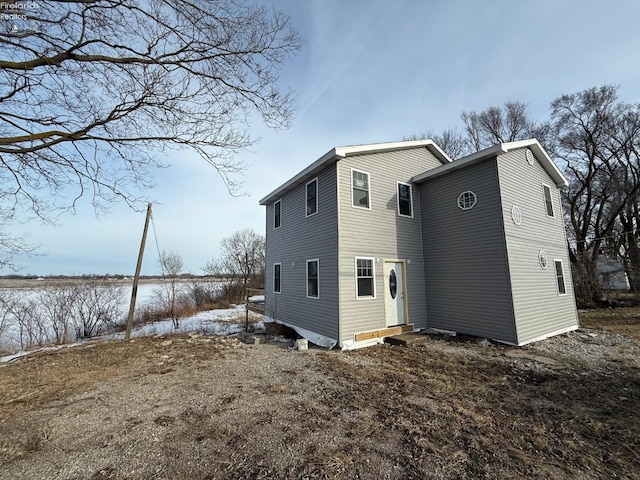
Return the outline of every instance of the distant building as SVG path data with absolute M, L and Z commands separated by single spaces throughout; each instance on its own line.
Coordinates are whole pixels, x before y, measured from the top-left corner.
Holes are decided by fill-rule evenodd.
M 630 284 L 623 264 L 617 260 L 610 257 L 601 255 L 598 259 L 596 266 L 597 270 L 597 278 L 600 287 L 606 290 L 630 290 Z
M 402 332 L 431 328 L 489 338 L 509 344 L 521 345 L 578 328 L 578 323 L 559 190 L 568 183 L 536 139 L 500 144 L 453 162 L 431 139 L 334 148 L 260 201 L 266 208 L 266 315 L 297 330 L 302 336 L 319 345 L 358 348 Z

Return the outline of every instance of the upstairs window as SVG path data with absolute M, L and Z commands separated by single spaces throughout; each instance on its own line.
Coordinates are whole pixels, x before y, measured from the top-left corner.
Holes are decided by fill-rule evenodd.
M 557 286 L 559 295 L 566 295 L 566 287 L 564 278 L 563 265 L 561 260 L 554 260 L 556 273 Z
M 281 273 L 282 265 L 281 263 L 277 263 L 273 265 L 273 292 L 276 293 L 281 293 Z
M 399 182 L 398 183 L 398 214 L 401 216 L 413 217 L 412 202 L 412 192 L 411 185 Z
M 281 206 L 282 202 L 283 201 L 279 200 L 274 204 L 274 229 L 280 228 L 281 224 Z
M 369 174 L 362 171 L 352 170 L 352 202 L 353 206 L 363 208 L 370 209 L 370 204 L 369 179 Z
M 550 186 L 546 185 L 543 184 L 543 189 L 544 199 L 546 211 L 547 216 L 551 217 L 555 217 L 554 216 L 553 204 L 551 194 L 551 190 Z
M 317 187 L 318 183 L 318 179 L 316 178 L 306 184 L 306 216 L 310 216 L 316 214 L 318 209 Z
M 314 259 L 312 260 L 307 260 L 306 264 L 307 266 L 306 272 L 307 282 L 307 298 L 319 298 L 319 259 Z
M 373 258 L 356 258 L 356 267 L 357 289 L 357 298 L 375 298 L 375 292 L 374 288 L 375 280 L 374 275 Z

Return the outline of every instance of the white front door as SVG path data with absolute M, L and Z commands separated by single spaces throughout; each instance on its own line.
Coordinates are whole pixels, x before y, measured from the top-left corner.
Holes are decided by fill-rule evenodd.
M 387 327 L 405 324 L 404 291 L 403 276 L 403 268 L 404 264 L 400 262 L 384 262 L 385 288 L 385 307 L 386 325 Z

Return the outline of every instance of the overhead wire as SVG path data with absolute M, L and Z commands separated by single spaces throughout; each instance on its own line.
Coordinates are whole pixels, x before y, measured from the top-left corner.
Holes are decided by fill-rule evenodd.
M 167 284 L 163 258 L 159 245 L 158 237 L 155 225 L 154 216 L 153 211 L 150 217 L 154 239 L 154 243 L 155 243 L 158 256 L 158 260 L 161 268 L 162 285 L 163 285 L 166 291 L 167 297 L 171 294 L 169 287 Z

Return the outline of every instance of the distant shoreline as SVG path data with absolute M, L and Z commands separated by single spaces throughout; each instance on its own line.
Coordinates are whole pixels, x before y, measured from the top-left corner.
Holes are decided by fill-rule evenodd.
M 125 276 L 93 275 L 71 276 L 57 276 L 50 276 L 39 277 L 31 276 L 26 277 L 6 276 L 0 276 L 0 288 L 32 288 L 40 286 L 55 284 L 59 285 L 68 284 L 79 283 L 93 279 L 102 279 L 107 278 L 109 281 L 119 285 L 131 285 L 133 281 L 133 276 Z M 217 281 L 218 278 L 209 276 L 181 275 L 178 279 L 179 282 L 205 281 Z M 159 276 L 141 276 L 139 282 L 142 284 L 159 283 L 166 277 Z

